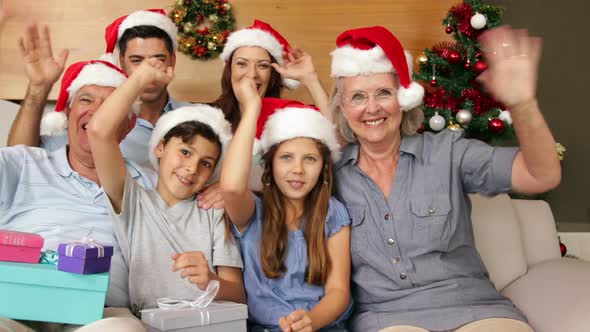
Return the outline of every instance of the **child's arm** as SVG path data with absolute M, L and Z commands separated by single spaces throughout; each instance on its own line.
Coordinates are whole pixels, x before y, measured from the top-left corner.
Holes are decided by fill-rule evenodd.
M 187 252 L 180 254 L 176 254 L 171 257 L 175 260 L 173 267 L 174 273 L 182 268 L 181 277 L 184 278 L 188 277 L 189 282 L 194 283 L 200 290 L 205 290 L 211 280 L 218 280 L 220 284 L 219 290 L 214 300 L 223 300 L 241 303 L 246 303 L 245 291 L 243 284 L 241 269 L 233 267 L 221 266 L 217 266 L 217 275 L 210 270 L 207 259 L 201 251 L 195 251 L 193 252 Z
M 89 142 L 92 152 L 98 176 L 102 186 L 112 203 L 115 212 L 120 212 L 123 196 L 127 171 L 119 145 L 125 134 L 133 127 L 135 118 L 131 120 L 127 132 L 122 133 L 121 126 L 129 115 L 133 103 L 147 84 L 154 82 L 169 82 L 173 77 L 172 68 L 163 68 L 161 62 L 155 58 L 146 60 L 136 69 L 131 77 L 118 88 L 104 101 L 87 126 Z
M 327 251 L 331 264 L 325 285 L 325 295 L 317 305 L 309 312 L 302 310 L 295 311 L 279 320 L 279 324 L 284 331 L 298 331 L 307 326 L 311 326 L 313 332 L 318 330 L 337 320 L 345 311 L 349 305 L 350 297 L 350 272 L 351 268 L 350 257 L 350 227 L 344 227 L 327 240 Z
M 232 141 L 229 147 L 224 161 L 220 179 L 220 188 L 226 211 L 232 222 L 240 232 L 247 226 L 255 208 L 253 193 L 248 190 L 248 180 L 252 162 L 252 153 L 258 117 L 260 113 L 261 101 L 254 82 L 251 78 L 244 76 L 236 86 L 234 90 L 242 111 L 242 117 L 233 137 Z

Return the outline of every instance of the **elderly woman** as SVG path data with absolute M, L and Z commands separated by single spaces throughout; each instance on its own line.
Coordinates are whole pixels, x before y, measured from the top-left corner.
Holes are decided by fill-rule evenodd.
M 461 133 L 447 130 L 436 134 L 415 135 L 423 116 L 419 104 L 424 90 L 411 80 L 408 66 L 410 62 L 397 38 L 382 26 L 345 31 L 337 40 L 337 48 L 332 54 L 332 76 L 336 78 L 336 88 L 332 98 L 333 114 L 343 137 L 349 142 L 336 169 L 336 183 L 338 194 L 349 210 L 352 220 L 351 234 L 352 286 L 356 309 L 350 328 L 359 331 L 532 331 L 524 316 L 508 299 L 497 292 L 475 247 L 470 215 L 471 207 L 467 194 L 477 192 L 490 195 L 512 191 L 523 193 L 536 193 L 550 190 L 559 184 L 561 172 L 553 137 L 537 105 L 536 96 L 537 69 L 541 50 L 539 38 L 528 37 L 528 33 L 503 27 L 485 33 L 480 40 L 489 68 L 478 79 L 496 98 L 511 110 L 521 149 L 492 147 L 481 142 L 462 138 Z

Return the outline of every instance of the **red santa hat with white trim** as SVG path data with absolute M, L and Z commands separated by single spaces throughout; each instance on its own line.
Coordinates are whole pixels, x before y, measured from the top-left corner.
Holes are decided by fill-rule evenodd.
M 291 46 L 285 38 L 269 24 L 259 20 L 255 20 L 252 26 L 235 31 L 228 36 L 226 43 L 220 57 L 223 61 L 228 62 L 234 51 L 238 48 L 246 46 L 256 46 L 265 49 L 277 62 L 282 67 L 285 62 L 283 56 L 283 52 L 291 52 Z M 289 89 L 297 89 L 300 84 L 297 80 L 286 78 L 282 78 L 283 85 Z
M 166 12 L 162 9 L 148 9 L 133 12 L 133 13 L 118 18 L 105 28 L 106 53 L 101 56 L 103 60 L 118 64 L 118 57 L 114 57 L 114 52 L 117 47 L 118 41 L 126 30 L 138 26 L 144 25 L 157 27 L 164 31 L 172 40 L 174 50 L 178 49 L 177 33 L 178 35 L 178 28 L 166 14 Z
M 83 86 L 92 85 L 117 88 L 126 80 L 127 76 L 120 68 L 109 62 L 98 60 L 89 60 L 75 63 L 69 66 L 66 70 L 61 81 L 61 86 L 54 113 L 50 112 L 44 115 L 41 122 L 40 134 L 51 136 L 64 134 L 67 127 L 67 116 L 65 113 L 65 108 L 71 106 L 71 101 L 76 94 Z
M 193 121 L 199 122 L 209 126 L 219 137 L 222 147 L 214 172 L 209 180 L 209 184 L 219 177 L 221 166 L 226 151 L 232 138 L 231 124 L 226 120 L 223 112 L 221 109 L 204 104 L 191 104 L 190 106 L 186 106 L 176 109 L 172 112 L 167 112 L 159 118 L 153 131 L 148 144 L 149 152 L 149 159 L 152 166 L 157 170 L 159 169 L 159 162 L 155 150 L 166 134 L 176 126 L 184 122 Z
M 298 101 L 275 98 L 263 98 L 261 112 L 258 119 L 256 135 L 260 142 L 261 153 L 265 153 L 274 145 L 293 138 L 302 137 L 312 138 L 318 140 L 326 145 L 330 149 L 332 160 L 337 163 L 341 156 L 340 146 L 337 139 L 335 126 L 326 118 L 321 114 L 318 108 L 304 104 Z
M 410 53 L 404 50 L 398 39 L 386 28 L 379 26 L 374 26 L 344 31 L 336 40 L 337 47 L 331 54 L 332 58 L 331 77 L 350 77 L 360 75 L 366 75 L 378 73 L 397 73 L 400 84 L 397 94 L 399 104 L 402 111 L 408 111 L 421 105 L 425 89 L 417 83 L 412 81 L 411 75 L 412 69 L 412 58 Z

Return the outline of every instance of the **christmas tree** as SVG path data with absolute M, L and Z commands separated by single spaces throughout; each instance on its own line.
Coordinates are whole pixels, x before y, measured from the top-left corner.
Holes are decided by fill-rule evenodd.
M 486 4 L 480 0 L 467 0 L 451 8 L 443 22 L 446 33 L 452 34 L 454 41 L 443 41 L 424 51 L 416 60 L 418 71 L 413 77 L 424 85 L 426 91 L 422 106 L 425 118 L 422 130 L 437 131 L 447 128 L 454 130 L 463 130 L 466 137 L 479 139 L 495 145 L 510 145 L 516 142 L 514 131 L 511 125 L 510 113 L 499 103 L 492 98 L 475 79 L 482 72 L 487 69 L 477 39 L 485 30 L 500 26 L 503 9 L 499 7 Z

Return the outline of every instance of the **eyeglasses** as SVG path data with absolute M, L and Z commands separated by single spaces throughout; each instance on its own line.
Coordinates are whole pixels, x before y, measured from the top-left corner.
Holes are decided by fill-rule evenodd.
M 370 98 L 370 94 L 366 92 L 362 91 L 357 91 L 348 96 L 343 96 L 343 101 L 344 105 L 352 107 L 362 107 L 366 106 Z M 381 106 L 387 106 L 394 100 L 395 96 L 395 89 L 382 88 L 375 91 L 373 95 L 375 102 Z

